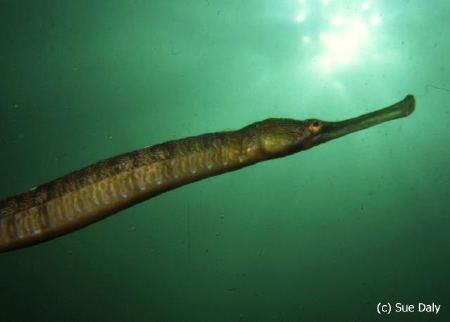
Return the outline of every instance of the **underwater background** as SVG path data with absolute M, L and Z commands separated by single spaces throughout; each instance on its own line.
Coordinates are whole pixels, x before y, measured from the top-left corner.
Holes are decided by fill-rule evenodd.
M 389 105 L 412 93 L 418 101 L 414 115 L 341 138 L 311 150 L 191 184 L 163 194 L 78 231 L 39 245 L 0 255 L 0 321 L 376 321 L 450 321 L 450 103 L 450 2 L 440 1 L 227 0 L 91 1 L 83 0 L 0 0 L 0 200 L 102 159 L 153 144 L 208 132 L 235 129 L 269 117 L 344 119 Z M 441 304 L 440 313 L 396 313 L 379 317 L 377 303 Z

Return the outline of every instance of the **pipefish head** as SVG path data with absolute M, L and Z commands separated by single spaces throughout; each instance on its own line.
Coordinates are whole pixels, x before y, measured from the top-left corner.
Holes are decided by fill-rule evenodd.
M 250 126 L 253 130 L 257 130 L 257 135 L 259 142 L 259 146 L 262 152 L 268 158 L 278 157 L 298 152 L 346 135 L 358 131 L 392 120 L 408 116 L 414 111 L 415 105 L 415 101 L 413 95 L 408 95 L 403 100 L 385 108 L 381 109 L 349 119 L 334 122 L 324 121 L 317 119 L 308 119 L 303 121 L 290 119 L 268 119 Z
M 297 152 L 305 148 L 305 144 L 316 132 L 320 131 L 321 124 L 319 120 L 308 120 L 304 121 L 289 119 L 285 119 L 271 118 L 251 125 L 252 130 L 255 132 L 257 139 L 257 143 L 262 153 L 268 158 L 279 157 Z

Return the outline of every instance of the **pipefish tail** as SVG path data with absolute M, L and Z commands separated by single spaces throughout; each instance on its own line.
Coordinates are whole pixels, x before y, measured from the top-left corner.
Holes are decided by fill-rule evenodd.
M 210 133 L 167 142 L 131 152 L 98 162 L 26 192 L 9 198 L 0 202 L 0 253 L 36 244 L 73 231 L 163 192 L 198 180 L 245 167 L 262 161 L 281 157 L 305 150 L 342 136 L 392 120 L 408 116 L 414 111 L 415 101 L 413 95 L 408 95 L 403 100 L 383 109 L 343 121 L 329 122 L 316 119 L 299 120 L 274 118 L 254 123 L 235 131 Z

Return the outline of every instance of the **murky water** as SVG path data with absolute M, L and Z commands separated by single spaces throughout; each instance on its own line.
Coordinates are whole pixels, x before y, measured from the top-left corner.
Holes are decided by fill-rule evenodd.
M 443 305 L 439 313 L 392 313 L 392 318 L 414 321 L 449 320 L 450 206 L 449 50 L 450 4 L 446 1 L 267 1 L 220 1 L 210 0 L 188 1 L 4 1 L 0 1 L 0 110 L 0 200 L 98 160 L 152 144 L 206 132 L 234 129 L 268 117 L 344 119 L 392 104 L 410 93 L 417 97 L 417 110 L 412 116 L 354 134 L 305 152 L 202 181 L 164 194 L 79 231 L 37 246 L 0 255 L 0 321 L 369 321 L 377 319 L 377 303 L 416 305 L 420 303 Z

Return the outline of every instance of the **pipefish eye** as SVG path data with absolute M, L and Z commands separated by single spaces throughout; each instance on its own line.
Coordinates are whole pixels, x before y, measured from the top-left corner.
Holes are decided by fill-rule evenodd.
M 321 121 L 313 119 L 314 120 L 310 120 L 308 126 L 308 130 L 312 133 L 317 133 L 321 129 L 323 124 L 322 123 Z

